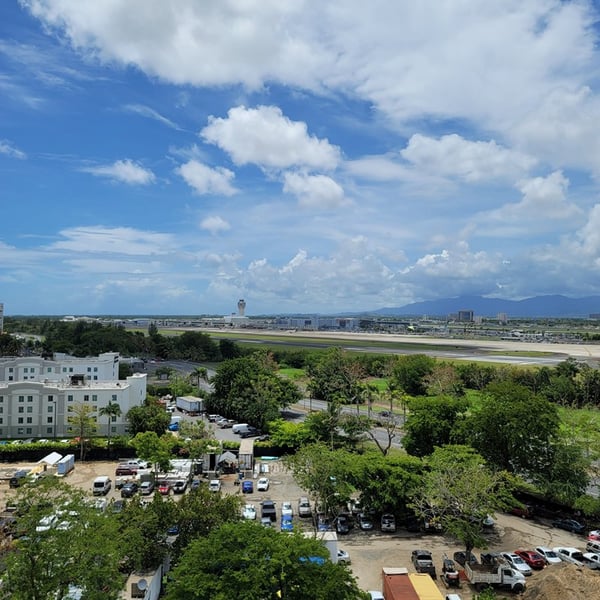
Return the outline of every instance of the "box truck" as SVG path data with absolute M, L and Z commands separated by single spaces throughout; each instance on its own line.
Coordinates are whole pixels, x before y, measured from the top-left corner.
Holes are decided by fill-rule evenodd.
M 175 404 L 176 408 L 185 413 L 192 415 L 197 415 L 205 411 L 204 405 L 204 401 L 203 399 L 191 396 L 177 396 Z

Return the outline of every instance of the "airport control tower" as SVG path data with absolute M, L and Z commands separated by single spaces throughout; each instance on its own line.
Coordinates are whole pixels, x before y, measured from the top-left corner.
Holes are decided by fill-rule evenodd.
M 245 313 L 246 303 L 244 299 L 240 299 L 237 304 L 238 312 L 238 316 L 242 316 L 241 317 L 245 316 Z

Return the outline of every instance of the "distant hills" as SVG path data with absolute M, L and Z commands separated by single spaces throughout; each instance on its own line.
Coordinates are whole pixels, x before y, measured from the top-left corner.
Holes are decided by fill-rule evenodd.
M 560 295 L 538 296 L 517 301 L 497 298 L 488 298 L 480 296 L 464 296 L 412 303 L 396 308 L 387 307 L 373 311 L 373 314 L 384 316 L 445 316 L 456 313 L 461 310 L 473 310 L 476 316 L 495 317 L 500 313 L 505 313 L 510 318 L 542 318 L 546 317 L 563 318 L 587 318 L 591 314 L 600 314 L 600 296 L 592 296 L 580 298 L 571 298 Z

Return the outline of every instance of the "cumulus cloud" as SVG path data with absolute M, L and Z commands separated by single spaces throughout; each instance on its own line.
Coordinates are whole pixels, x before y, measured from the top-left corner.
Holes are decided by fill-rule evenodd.
M 176 171 L 195 192 L 200 195 L 214 194 L 216 195 L 231 196 L 239 192 L 231 183 L 235 176 L 233 172 L 225 168 L 221 167 L 212 168 L 195 160 L 191 160 L 176 169 Z
M 254 164 L 269 168 L 283 169 L 295 166 L 324 170 L 334 169 L 340 161 L 340 152 L 338 147 L 332 145 L 326 140 L 309 135 L 306 123 L 291 120 L 283 115 L 281 109 L 275 106 L 260 106 L 255 109 L 238 106 L 229 110 L 227 118 L 209 117 L 209 124 L 199 133 L 205 141 L 216 145 L 228 153 L 237 165 Z
M 155 182 L 156 178 L 152 171 L 129 159 L 119 160 L 110 165 L 107 165 L 83 168 L 81 170 L 96 176 L 103 177 L 130 185 L 147 185 Z
M 347 203 L 344 196 L 344 190 L 340 185 L 328 176 L 320 175 L 308 175 L 300 173 L 285 173 L 283 191 L 294 195 L 298 198 L 299 205 L 303 207 L 310 208 L 324 209 L 324 210 L 337 208 Z
M 536 161 L 533 157 L 524 154 L 501 146 L 492 140 L 487 142 L 480 141 L 472 142 L 456 134 L 446 135 L 436 139 L 419 134 L 415 134 L 410 139 L 405 149 L 401 151 L 402 157 L 417 168 L 434 174 L 463 180 L 467 182 L 477 182 L 498 179 L 507 179 L 514 180 L 520 177 L 535 165 Z
M 200 224 L 201 228 L 208 231 L 214 235 L 220 232 L 230 230 L 230 224 L 220 216 L 211 216 L 203 219 Z
M 0 140 L 0 154 L 3 154 L 13 158 L 22 159 L 26 159 L 26 154 L 22 151 L 17 148 L 7 140 Z

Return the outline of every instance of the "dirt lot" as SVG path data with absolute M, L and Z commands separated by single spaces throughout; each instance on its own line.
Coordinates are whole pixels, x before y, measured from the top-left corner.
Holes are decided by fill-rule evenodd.
M 383 534 L 379 532 L 364 532 L 355 528 L 350 534 L 339 538 L 339 546 L 350 553 L 352 563 L 351 567 L 361 587 L 366 590 L 381 590 L 380 576 L 382 567 L 406 567 L 413 571 L 410 556 L 412 549 L 421 548 L 432 551 L 439 572 L 444 553 L 451 556 L 454 551 L 462 549 L 456 541 L 442 536 L 411 534 L 400 528 L 396 534 Z M 488 548 L 492 551 L 510 551 L 520 547 L 532 548 L 538 545 L 554 546 L 561 545 L 583 548 L 584 538 L 551 527 L 547 524 L 525 520 L 513 516 L 497 514 L 495 527 L 488 537 Z M 299 496 L 306 495 L 297 485 L 279 460 L 261 463 L 268 472 L 260 474 L 270 478 L 269 492 L 246 495 L 243 501 L 257 504 L 264 499 L 273 499 L 279 507 L 281 502 L 288 500 L 295 504 Z M 67 476 L 66 482 L 90 492 L 93 479 L 101 474 L 113 477 L 117 462 L 76 463 L 75 470 Z M 222 476 L 223 493 L 241 495 L 240 486 L 234 485 L 235 475 Z M 5 506 L 13 492 L 5 481 L 0 486 L 0 506 Z M 464 583 L 460 592 L 464 600 L 472 597 L 470 588 Z M 296 525 L 306 529 L 311 529 L 310 520 L 301 520 L 295 517 Z M 107 498 L 119 498 L 121 493 L 113 488 Z M 0 474 L 18 467 L 7 465 L 0 469 Z M 534 573 L 530 580 L 535 581 L 539 575 Z M 442 583 L 438 580 L 441 591 L 445 591 Z

